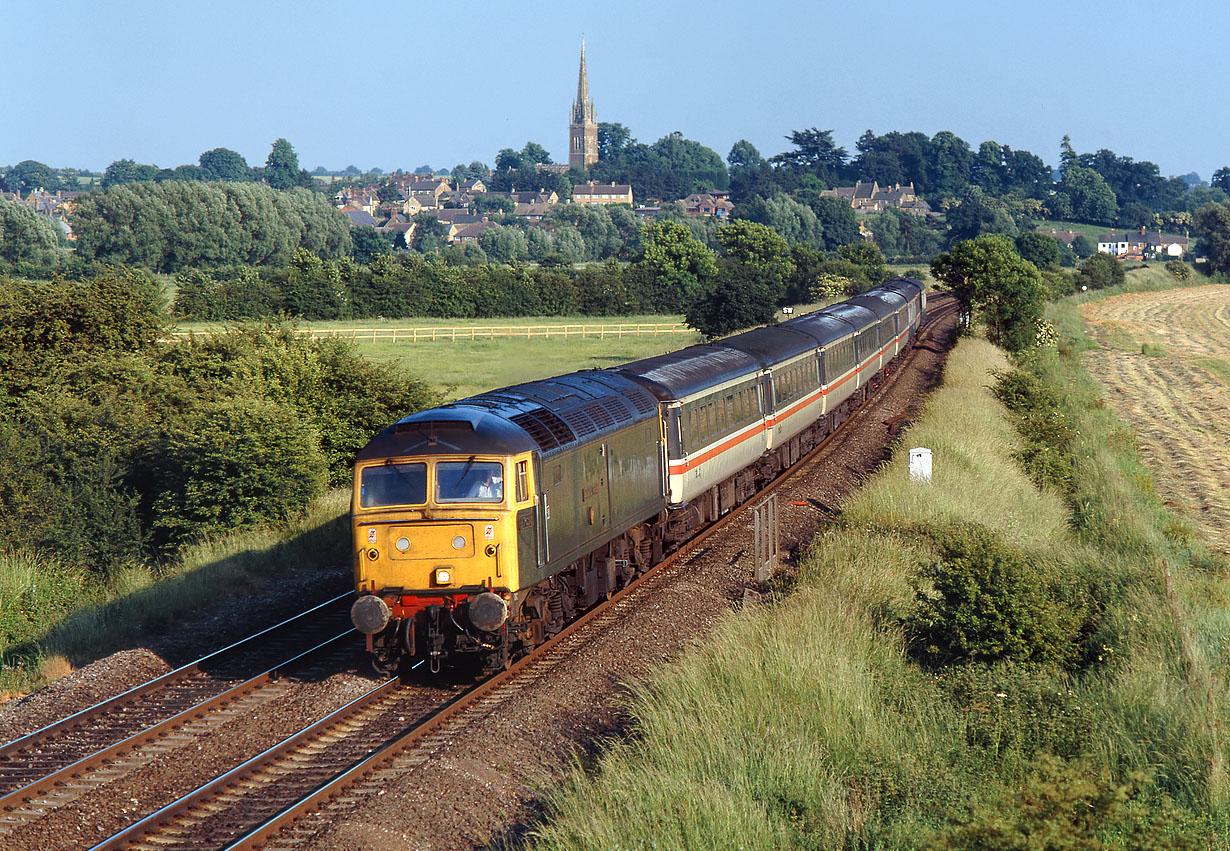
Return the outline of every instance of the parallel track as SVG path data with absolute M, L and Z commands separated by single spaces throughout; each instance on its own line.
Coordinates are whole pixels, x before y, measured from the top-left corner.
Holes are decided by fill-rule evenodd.
M 347 592 L 268 629 L 29 734 L 0 748 L 0 837 L 145 764 L 189 739 L 229 720 L 234 714 L 275 698 L 287 689 L 280 677 L 291 668 L 302 668 L 327 653 L 347 648 L 352 631 L 346 606 L 352 594 Z M 321 643 L 319 635 L 332 636 Z
M 214 849 L 295 848 L 315 834 L 338 812 L 347 811 L 400 776 L 427 761 L 468 725 L 497 711 L 501 704 L 532 688 L 607 626 L 615 623 L 679 573 L 710 538 L 745 517 L 756 500 L 750 500 L 700 532 L 684 546 L 608 600 L 590 610 L 523 659 L 451 700 L 401 688 L 397 680 L 390 680 L 276 746 L 94 847 L 93 851 L 126 848 L 157 849 Z M 858 418 L 866 403 L 806 456 L 767 486 L 759 496 L 770 494 L 801 472 Z M 916 340 L 930 325 L 956 308 L 942 303 L 930 310 Z

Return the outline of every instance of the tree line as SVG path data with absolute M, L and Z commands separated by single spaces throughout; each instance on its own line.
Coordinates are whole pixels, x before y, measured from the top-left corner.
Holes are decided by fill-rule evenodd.
M 160 343 L 169 320 L 159 284 L 143 271 L 115 268 L 76 281 L 0 278 L 0 536 L 9 547 L 109 574 L 139 562 L 173 558 L 182 545 L 206 535 L 280 522 L 299 513 L 326 486 L 348 481 L 348 462 L 373 433 L 402 415 L 437 402 L 436 392 L 395 365 L 370 363 L 344 341 L 309 341 L 276 324 L 182 343 Z

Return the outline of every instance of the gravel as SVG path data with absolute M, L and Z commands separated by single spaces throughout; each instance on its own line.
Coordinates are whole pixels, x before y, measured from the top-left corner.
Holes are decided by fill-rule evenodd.
M 690 563 L 654 597 L 562 665 L 554 678 L 499 707 L 423 765 L 398 778 L 351 813 L 340 815 L 307 845 L 315 851 L 363 849 L 460 849 L 493 844 L 522 835 L 540 809 L 542 790 L 550 789 L 579 755 L 591 752 L 605 739 L 621 736 L 626 719 L 621 709 L 626 683 L 642 678 L 690 644 L 700 642 L 722 615 L 756 598 L 751 567 L 751 521 L 735 525 L 698 552 L 686 554 Z M 122 651 L 83 668 L 0 711 L 0 740 L 8 741 L 133 686 L 269 624 L 270 610 L 289 615 L 348 587 L 348 569 L 299 573 L 271 584 L 269 591 L 225 602 L 142 648 Z M 149 768 L 111 782 L 68 812 L 49 815 L 23 837 L 45 848 L 69 847 L 129 822 L 148 810 L 139 805 L 146 792 L 170 792 L 244 752 L 253 752 L 328 707 L 342 704 L 371 684 L 358 656 L 352 669 L 291 690 L 285 696 L 154 761 Z M 782 549 L 789 569 L 792 549 L 807 542 L 841 503 L 887 455 L 893 434 L 940 375 L 954 322 L 947 321 L 946 330 L 916 348 L 912 368 L 897 375 L 815 467 L 779 493 Z
M 541 808 L 541 791 L 551 789 L 579 755 L 591 752 L 605 739 L 621 735 L 626 718 L 620 710 L 626 683 L 641 678 L 691 644 L 700 642 L 721 616 L 754 596 L 751 564 L 752 532 L 750 519 L 690 557 L 690 565 L 651 602 L 642 606 L 565 665 L 529 699 L 508 704 L 473 725 L 473 734 L 422 766 L 391 783 L 385 791 L 350 814 L 339 817 L 307 845 L 313 851 L 337 851 L 399 849 L 466 849 L 504 843 L 524 834 Z M 888 456 L 893 437 L 940 377 L 955 320 L 948 320 L 918 347 L 910 369 L 899 374 L 864 411 L 842 439 L 825 450 L 820 463 L 778 493 L 783 554 L 810 540 L 829 516 Z

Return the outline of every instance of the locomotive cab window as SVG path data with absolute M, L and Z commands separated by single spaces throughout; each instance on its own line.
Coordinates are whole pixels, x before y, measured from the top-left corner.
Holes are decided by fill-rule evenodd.
M 529 498 L 529 488 L 528 465 L 527 461 L 522 460 L 516 463 L 516 498 L 518 502 L 523 502 Z
M 477 460 L 440 462 L 436 466 L 436 502 L 502 502 L 504 497 L 503 488 L 503 466 L 500 462 L 478 461 Z
M 427 465 L 421 463 L 387 463 L 381 466 L 373 466 L 362 469 L 360 480 L 360 507 L 367 508 L 400 505 L 421 505 L 427 502 Z

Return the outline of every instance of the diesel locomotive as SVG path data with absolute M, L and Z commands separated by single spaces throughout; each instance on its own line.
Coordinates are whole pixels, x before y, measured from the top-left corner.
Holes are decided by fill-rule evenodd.
M 915 279 L 899 278 L 838 304 L 774 325 L 609 369 L 587 370 L 492 391 L 410 415 L 377 434 L 355 459 L 352 511 L 356 593 L 351 620 L 365 636 L 376 669 L 389 674 L 411 660 L 425 660 L 432 669 L 469 660 L 485 671 L 501 668 L 556 633 L 575 615 L 624 586 L 706 525 L 751 497 L 785 468 L 799 460 L 857 408 L 912 343 L 926 309 L 925 287 Z

